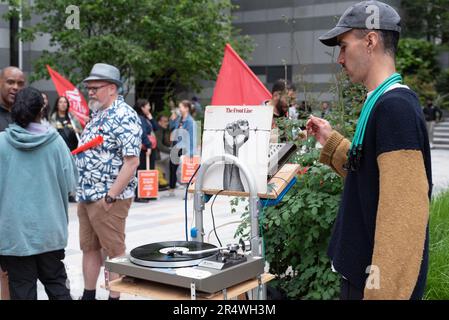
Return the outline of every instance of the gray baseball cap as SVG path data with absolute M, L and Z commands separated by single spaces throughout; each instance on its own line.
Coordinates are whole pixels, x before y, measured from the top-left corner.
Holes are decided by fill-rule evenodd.
M 337 24 L 336 27 L 319 37 L 319 39 L 325 46 L 334 46 L 338 45 L 337 40 L 338 36 L 353 29 L 387 30 L 401 32 L 401 18 L 394 8 L 380 1 L 362 1 L 351 6 L 344 12 Z
M 82 81 L 84 82 L 96 80 L 102 80 L 107 82 L 111 82 L 115 84 L 120 88 L 122 86 L 122 82 L 120 78 L 120 71 L 115 67 L 111 65 L 103 63 L 96 63 L 91 70 L 89 77 L 88 77 Z

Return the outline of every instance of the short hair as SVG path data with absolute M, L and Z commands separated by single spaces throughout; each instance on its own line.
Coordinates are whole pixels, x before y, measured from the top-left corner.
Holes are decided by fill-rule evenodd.
M 356 35 L 360 38 L 364 37 L 365 36 L 370 32 L 376 32 L 379 36 L 383 45 L 385 53 L 389 54 L 391 57 L 395 58 L 398 50 L 398 46 L 400 35 L 400 33 L 396 31 L 384 30 L 361 29 L 354 29 L 357 30 Z
M 276 92 L 282 92 L 286 90 L 286 83 L 284 79 L 280 79 L 275 81 L 272 87 L 271 93 L 274 94 Z
M 295 85 L 292 83 L 287 82 L 287 89 L 290 90 L 295 91 L 295 93 L 297 89 Z
M 19 68 L 14 66 L 8 66 L 2 69 L 0 69 L 0 79 L 5 77 L 5 72 L 9 69 L 15 70 L 13 69 L 20 71 L 23 75 L 23 71 Z
M 32 122 L 37 118 L 41 111 L 44 106 L 44 100 L 40 91 L 32 87 L 26 87 L 18 92 L 16 96 L 15 101 L 12 108 L 11 115 L 13 121 L 21 127 L 25 128 Z
M 167 115 L 163 114 L 159 114 L 156 119 L 158 123 L 163 117 L 166 117 L 168 120 L 169 117 Z

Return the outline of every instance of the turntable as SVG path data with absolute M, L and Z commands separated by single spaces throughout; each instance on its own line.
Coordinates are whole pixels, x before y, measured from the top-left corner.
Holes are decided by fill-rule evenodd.
M 220 248 L 211 244 L 193 241 L 174 241 L 149 244 L 133 249 L 128 256 L 105 261 L 106 267 L 109 271 L 137 278 L 180 287 L 189 288 L 194 284 L 196 290 L 209 293 L 214 293 L 262 274 L 264 270 L 264 262 L 262 258 L 238 252 L 242 245 L 235 244 Z
M 190 288 L 192 300 L 196 296 L 195 292 L 200 291 L 208 293 L 214 293 L 220 291 L 226 292 L 226 289 L 250 279 L 257 279 L 259 284 L 258 297 L 264 299 L 266 295 L 261 276 L 264 272 L 265 263 L 261 253 L 261 239 L 259 235 L 258 220 L 258 198 L 253 177 L 248 168 L 235 157 L 227 154 L 220 156 L 212 157 L 203 163 L 199 169 L 195 186 L 194 206 L 195 218 L 195 236 L 192 241 L 179 241 L 152 243 L 133 249 L 128 257 L 120 257 L 105 261 L 105 267 L 108 271 L 131 277 L 184 288 Z M 242 243 L 229 245 L 220 248 L 208 243 L 204 243 L 203 214 L 205 199 L 202 187 L 205 174 L 211 165 L 224 161 L 239 166 L 241 172 L 246 179 L 249 189 L 249 210 L 251 218 L 251 236 L 249 246 Z

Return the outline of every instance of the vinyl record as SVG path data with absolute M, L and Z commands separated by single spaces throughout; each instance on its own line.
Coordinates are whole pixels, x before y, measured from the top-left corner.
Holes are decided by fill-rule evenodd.
M 138 265 L 150 267 L 172 268 L 173 267 L 184 267 L 197 265 L 201 260 L 217 253 L 213 252 L 191 255 L 184 254 L 187 252 L 206 250 L 216 248 L 214 245 L 206 243 L 191 241 L 188 242 L 184 241 L 172 241 L 170 242 L 162 242 L 149 244 L 138 247 L 134 249 L 130 252 L 130 261 Z

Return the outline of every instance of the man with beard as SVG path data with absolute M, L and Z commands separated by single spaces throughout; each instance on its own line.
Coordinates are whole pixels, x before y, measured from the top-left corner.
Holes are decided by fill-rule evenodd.
M 12 106 L 14 103 L 16 95 L 25 85 L 25 77 L 22 71 L 18 67 L 9 66 L 0 71 L 0 132 L 4 131 L 12 122 L 11 113 Z M 0 267 L 0 277 L 1 299 L 5 300 L 9 299 L 9 293 L 7 273 L 2 271 Z
M 272 89 L 272 98 L 263 102 L 264 105 L 273 106 L 273 113 L 272 128 L 270 138 L 270 143 L 277 143 L 281 140 L 285 140 L 284 137 L 279 137 L 279 130 L 276 123 L 276 119 L 286 117 L 288 117 L 288 106 L 289 108 L 288 99 L 288 85 L 285 80 L 279 79 L 273 84 Z
M 118 93 L 118 89 L 122 86 L 119 69 L 111 65 L 100 63 L 93 66 L 89 77 L 84 80 L 89 97 L 89 108 L 93 111 L 91 120 L 86 126 L 81 137 L 81 145 L 99 136 L 103 136 L 103 143 L 76 156 L 76 162 L 79 172 L 79 184 L 77 192 L 80 241 L 80 246 L 83 253 L 83 263 L 84 291 L 81 300 L 94 300 L 96 295 L 96 287 L 99 274 L 105 256 L 113 258 L 125 255 L 125 224 L 136 186 L 135 172 L 139 164 L 142 131 L 138 114 L 124 100 Z M 110 291 L 109 300 L 118 300 L 120 296 L 119 292 Z M 113 273 L 109 273 L 109 280 L 117 279 L 120 275 Z
M 271 100 L 268 100 L 263 103 L 266 105 L 273 106 L 273 118 L 287 117 L 288 111 L 288 99 L 287 84 L 285 80 L 279 79 L 273 84 L 272 89 L 272 96 Z
M 341 65 L 353 83 L 362 83 L 367 89 L 368 95 L 363 107 L 352 143 L 334 130 L 326 120 L 311 116 L 307 124 L 308 131 L 323 145 L 320 160 L 345 178 L 344 191 L 330 241 L 328 252 L 333 269 L 341 275 L 340 299 L 421 299 L 424 293 L 428 264 L 428 227 L 429 205 L 432 188 L 430 149 L 425 122 L 417 95 L 408 87 L 401 84 L 402 78 L 396 71 L 395 60 L 401 27 L 399 14 L 387 4 L 376 1 L 363 1 L 348 8 L 340 19 L 336 27 L 320 37 L 320 41 L 327 46 L 341 46 L 337 62 Z

